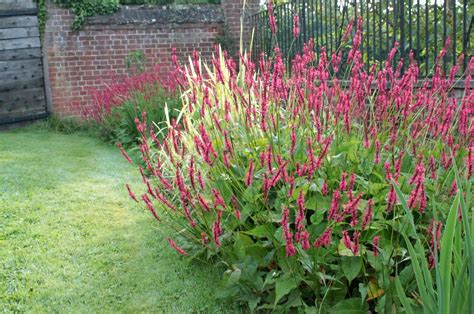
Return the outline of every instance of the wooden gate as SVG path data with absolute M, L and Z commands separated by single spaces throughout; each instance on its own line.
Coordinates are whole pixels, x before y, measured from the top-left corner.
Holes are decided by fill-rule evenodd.
M 11 123 L 45 117 L 47 116 L 47 109 L 45 93 L 40 35 L 38 28 L 37 9 L 32 0 L 1 0 L 0 7 L 0 124 Z

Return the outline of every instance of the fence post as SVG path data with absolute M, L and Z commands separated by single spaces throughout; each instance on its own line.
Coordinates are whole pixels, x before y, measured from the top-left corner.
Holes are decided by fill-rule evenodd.
M 406 62 L 405 40 L 405 0 L 401 0 L 399 1 L 400 9 L 400 42 L 401 56 L 403 59 L 403 64 L 407 63 Z M 404 65 L 401 70 L 402 75 L 404 71 Z
M 302 27 L 301 26 L 303 44 L 301 46 L 302 48 L 304 44 L 305 44 L 307 40 L 306 31 L 306 1 L 304 0 L 302 0 L 302 17 L 301 21 Z

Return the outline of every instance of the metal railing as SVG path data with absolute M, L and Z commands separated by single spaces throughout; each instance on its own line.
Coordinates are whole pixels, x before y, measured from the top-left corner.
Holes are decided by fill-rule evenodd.
M 412 50 L 414 58 L 418 63 L 421 75 L 431 76 L 436 58 L 449 37 L 451 41 L 441 65 L 444 70 L 457 61 L 458 56 L 463 52 L 465 57 L 461 65 L 462 71 L 466 69 L 469 58 L 473 55 L 474 43 L 474 5 L 471 0 L 314 0 L 293 0 L 274 7 L 273 10 L 277 25 L 276 35 L 272 35 L 269 25 L 269 14 L 267 10 L 262 11 L 251 17 L 251 23 L 255 30 L 252 51 L 255 61 L 262 52 L 270 55 L 277 42 L 288 65 L 297 52 L 301 52 L 304 44 L 311 40 L 317 53 L 324 46 L 329 53 L 337 49 L 348 24 L 352 19 L 363 18 L 363 38 L 361 46 L 364 61 L 369 68 L 373 63 L 381 65 L 396 42 L 399 44 L 396 62 L 403 58 L 404 66 L 408 65 L 409 54 Z M 300 33 L 296 39 L 293 35 L 293 18 L 296 14 L 298 16 Z

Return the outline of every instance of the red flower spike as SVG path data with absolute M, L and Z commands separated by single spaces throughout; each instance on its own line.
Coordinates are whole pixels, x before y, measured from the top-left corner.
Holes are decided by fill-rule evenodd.
M 161 221 L 157 214 L 155 209 L 151 201 L 145 193 L 144 195 L 143 193 L 142 198 L 147 207 L 150 211 L 154 217 L 157 221 Z
M 374 256 L 378 256 L 379 254 L 379 244 L 380 238 L 379 236 L 375 236 L 372 241 L 373 251 Z
M 315 247 L 319 247 L 326 246 L 326 247 L 330 245 L 332 240 L 332 228 L 330 227 L 328 227 L 321 235 L 319 238 L 317 238 L 313 245 Z
M 167 240 L 170 246 L 176 251 L 180 254 L 183 255 L 188 255 L 183 249 L 178 246 L 177 245 L 174 240 L 170 239 L 172 238 L 167 238 Z
M 214 240 L 215 244 L 219 247 L 221 246 L 220 238 L 219 238 L 222 233 L 221 220 L 222 216 L 222 212 L 220 209 L 217 213 L 217 217 L 213 225 L 213 232 Z
M 222 206 L 224 209 L 226 206 L 225 202 L 220 193 L 217 189 L 213 188 L 212 191 L 213 194 L 215 198 L 214 207 L 215 208 L 219 207 L 217 206 Z
M 288 208 L 284 207 L 282 211 L 282 218 L 281 223 L 285 240 L 286 244 L 286 255 L 289 256 L 293 256 L 296 254 L 296 250 L 294 246 L 293 239 L 293 235 L 289 228 L 289 212 Z
M 131 158 L 128 155 L 125 151 L 121 143 L 118 143 L 117 145 L 121 152 L 123 156 L 127 161 L 127 162 L 131 164 L 132 162 Z
M 248 186 L 252 185 L 253 179 L 254 165 L 253 160 L 250 160 L 249 165 L 249 166 L 245 179 L 245 185 Z
M 135 195 L 131 189 L 129 185 L 130 184 L 126 184 L 126 187 L 128 191 L 129 195 L 131 199 L 138 203 L 138 201 Z

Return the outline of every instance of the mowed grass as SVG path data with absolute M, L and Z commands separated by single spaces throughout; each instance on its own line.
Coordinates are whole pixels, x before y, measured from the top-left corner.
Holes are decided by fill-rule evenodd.
M 0 133 L 0 311 L 55 312 L 155 312 L 178 313 L 201 312 L 229 312 L 229 306 L 214 299 L 215 287 L 220 272 L 208 266 L 189 264 L 168 247 L 163 233 L 149 214 L 141 207 L 132 203 L 124 187 L 125 182 L 132 182 L 137 190 L 141 185 L 135 168 L 125 162 L 117 149 L 84 135 L 65 135 L 46 132 L 17 131 Z

